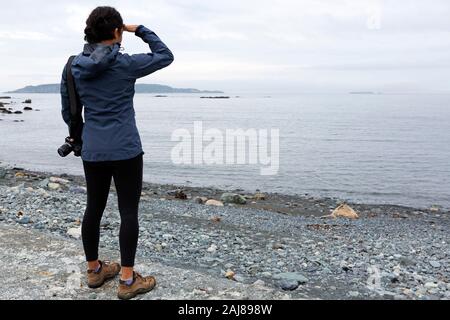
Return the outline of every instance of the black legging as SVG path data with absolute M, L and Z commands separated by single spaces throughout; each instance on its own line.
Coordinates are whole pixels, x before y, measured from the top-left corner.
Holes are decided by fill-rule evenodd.
M 119 240 L 120 244 L 121 260 L 122 267 L 133 267 L 135 259 L 139 231 L 138 214 L 139 203 L 142 189 L 143 159 L 142 154 L 132 159 L 116 161 L 90 162 L 83 161 L 87 187 L 87 206 L 82 224 L 82 237 L 84 249 L 87 261 L 94 261 L 98 259 L 98 250 L 100 234 L 100 223 L 107 201 L 110 189 L 111 179 L 113 177 L 117 192 L 121 223 Z

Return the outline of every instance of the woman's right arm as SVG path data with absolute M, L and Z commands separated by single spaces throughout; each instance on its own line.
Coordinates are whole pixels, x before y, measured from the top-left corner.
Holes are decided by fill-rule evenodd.
M 144 54 L 137 54 L 131 55 L 130 68 L 131 75 L 136 78 L 144 77 L 154 72 L 170 65 L 174 61 L 174 57 L 171 51 L 161 40 L 155 33 L 142 25 L 139 25 L 135 30 L 135 35 L 139 37 L 149 45 L 151 52 Z

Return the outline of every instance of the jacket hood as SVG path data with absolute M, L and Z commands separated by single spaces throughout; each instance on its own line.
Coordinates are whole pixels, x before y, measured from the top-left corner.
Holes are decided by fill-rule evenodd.
M 117 43 L 113 45 L 93 44 L 85 44 L 83 51 L 74 61 L 72 67 L 72 73 L 75 78 L 84 79 L 95 78 L 115 62 L 120 49 L 120 44 Z

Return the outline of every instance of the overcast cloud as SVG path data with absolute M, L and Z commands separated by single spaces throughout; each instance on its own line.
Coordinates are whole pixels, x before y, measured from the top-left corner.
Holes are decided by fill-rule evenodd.
M 70 1 L 17 0 L 2 1 L 0 25 L 0 91 L 10 90 L 30 84 L 59 83 L 62 68 L 69 55 L 81 52 L 85 20 L 95 5 L 113 5 L 120 11 L 127 24 L 143 24 L 152 29 L 162 38 L 175 54 L 175 63 L 165 70 L 146 78 L 141 82 L 167 84 L 172 86 L 239 91 L 260 91 L 264 90 L 302 92 L 336 92 L 352 90 L 368 90 L 388 92 L 450 92 L 450 1 L 446 0 L 260 0 L 194 0 Z M 133 35 L 127 35 L 122 45 L 131 54 L 145 51 L 145 45 Z

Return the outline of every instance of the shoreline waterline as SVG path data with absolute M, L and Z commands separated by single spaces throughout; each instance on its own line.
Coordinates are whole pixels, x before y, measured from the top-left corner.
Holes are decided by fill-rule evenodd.
M 196 185 L 191 183 L 158 183 L 148 181 L 144 178 L 143 183 L 143 192 L 150 190 L 159 190 L 160 193 L 156 194 L 156 198 L 160 196 L 166 196 L 170 193 L 179 190 L 189 194 L 189 199 L 206 196 L 212 199 L 220 200 L 221 195 L 225 193 L 231 193 L 243 195 L 251 200 L 247 202 L 246 207 L 251 208 L 261 209 L 287 215 L 298 216 L 306 215 L 319 216 L 328 214 L 341 204 L 344 203 L 366 210 L 376 209 L 376 211 L 385 210 L 393 212 L 397 210 L 405 213 L 420 212 L 424 212 L 446 214 L 450 213 L 450 208 L 438 206 L 422 207 L 418 207 L 389 203 L 377 203 L 348 201 L 344 199 L 336 197 L 327 197 L 310 194 L 293 194 L 257 189 L 252 190 L 241 188 L 222 188 L 215 186 Z M 0 169 L 6 170 L 5 177 L 9 174 L 8 183 L 12 186 L 19 185 L 24 182 L 19 179 L 13 179 L 12 176 L 18 173 L 41 179 L 48 179 L 52 177 L 59 177 L 73 181 L 80 186 L 85 186 L 85 178 L 83 174 L 69 174 L 61 172 L 36 170 L 30 170 L 24 167 L 6 164 L 0 160 Z M 257 204 L 252 202 L 251 197 L 255 194 L 264 194 L 266 197 L 265 202 Z M 110 188 L 115 189 L 113 181 Z M 315 209 L 314 206 L 319 206 L 321 209 Z M 305 212 L 299 208 L 306 208 Z

